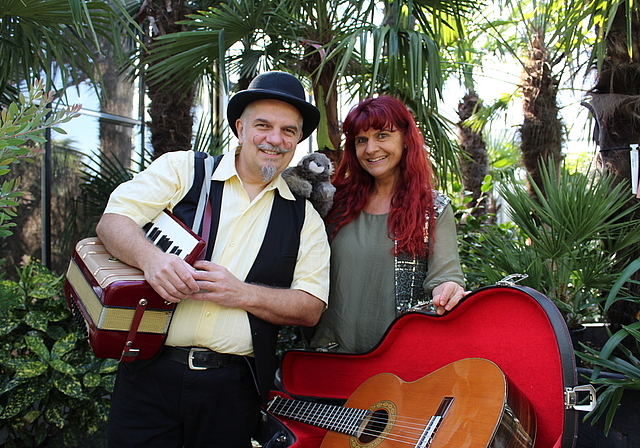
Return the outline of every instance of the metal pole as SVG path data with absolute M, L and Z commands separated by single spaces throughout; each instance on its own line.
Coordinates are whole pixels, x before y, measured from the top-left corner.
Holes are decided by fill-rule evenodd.
M 52 137 L 51 128 L 45 129 L 45 151 L 42 163 L 42 188 L 41 199 L 42 215 L 41 219 L 42 231 L 42 264 L 49 269 L 52 269 L 51 258 L 51 186 L 52 164 Z
M 138 111 L 138 116 L 140 123 L 140 169 L 144 169 L 145 151 L 146 138 L 145 107 L 145 89 L 144 70 L 141 70 L 139 78 L 138 94 L 139 98 Z

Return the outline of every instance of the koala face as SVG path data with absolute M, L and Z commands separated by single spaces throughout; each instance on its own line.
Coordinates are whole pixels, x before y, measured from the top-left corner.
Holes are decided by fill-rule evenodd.
M 319 177 L 328 178 L 332 173 L 333 169 L 331 161 L 324 154 L 318 153 L 313 153 L 307 156 L 303 162 L 306 166 L 306 169 Z

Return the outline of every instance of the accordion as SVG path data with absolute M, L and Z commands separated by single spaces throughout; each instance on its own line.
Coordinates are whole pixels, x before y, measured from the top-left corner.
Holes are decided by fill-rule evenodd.
M 95 355 L 101 358 L 113 358 L 125 362 L 141 359 L 149 359 L 155 356 L 164 343 L 169 326 L 176 304 L 168 302 L 161 298 L 145 280 L 143 272 L 118 260 L 111 255 L 97 237 L 90 237 L 77 243 L 66 274 L 65 295 L 71 311 L 83 330 Z M 174 254 L 191 264 L 201 257 L 206 245 L 205 241 L 181 223 L 169 212 L 165 211 L 143 228 L 147 237 L 165 252 Z

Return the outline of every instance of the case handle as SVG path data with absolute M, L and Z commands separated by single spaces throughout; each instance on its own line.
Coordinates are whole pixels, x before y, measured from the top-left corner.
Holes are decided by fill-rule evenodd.
M 513 286 L 518 282 L 527 278 L 528 278 L 528 274 L 511 274 L 496 282 L 496 285 L 501 286 Z

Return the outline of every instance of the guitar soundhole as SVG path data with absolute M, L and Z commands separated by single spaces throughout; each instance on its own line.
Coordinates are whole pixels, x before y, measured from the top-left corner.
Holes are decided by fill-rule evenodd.
M 386 409 L 380 409 L 373 412 L 363 431 L 358 440 L 362 444 L 367 444 L 379 437 L 385 429 L 389 421 L 389 415 Z

